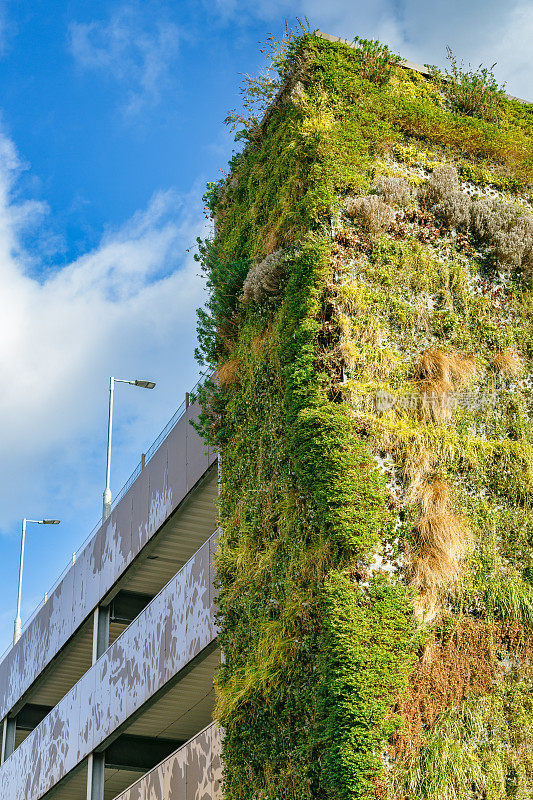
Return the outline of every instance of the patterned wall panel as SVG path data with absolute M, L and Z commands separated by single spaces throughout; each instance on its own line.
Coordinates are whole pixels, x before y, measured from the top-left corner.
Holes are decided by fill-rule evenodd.
M 216 459 L 215 454 L 207 452 L 205 446 L 190 424 L 190 420 L 198 415 L 198 406 L 192 405 L 184 414 L 114 510 L 109 519 L 98 531 L 83 551 L 78 554 L 76 562 L 67 572 L 52 594 L 24 631 L 20 640 L 8 653 L 0 665 L 0 719 L 10 710 L 98 603 L 165 520 Z
M 0 797 L 12 800 L 37 800 L 97 747 L 196 655 L 214 640 L 209 602 L 213 568 L 210 562 L 211 542 L 209 539 L 111 646 L 0 768 Z M 200 739 L 194 750 L 194 769 L 201 771 L 204 758 L 202 750 L 209 746 Z
M 164 761 L 115 798 L 115 800 L 222 800 L 222 764 L 221 760 L 222 732 L 217 723 L 212 723 Z

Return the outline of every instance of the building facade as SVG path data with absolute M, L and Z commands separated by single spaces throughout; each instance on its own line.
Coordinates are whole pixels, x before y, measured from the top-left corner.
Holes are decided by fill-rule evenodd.
M 190 423 L 198 415 L 197 405 L 186 407 L 123 496 L 117 501 L 108 520 L 97 530 L 24 629 L 20 640 L 8 651 L 0 665 L 0 714 L 3 720 L 0 797 L 11 800 L 36 800 L 43 797 L 67 800 L 141 800 L 183 800 L 220 798 L 220 736 L 212 716 L 214 699 L 213 678 L 220 660 L 214 616 L 213 557 L 217 541 L 217 454 L 208 450 Z

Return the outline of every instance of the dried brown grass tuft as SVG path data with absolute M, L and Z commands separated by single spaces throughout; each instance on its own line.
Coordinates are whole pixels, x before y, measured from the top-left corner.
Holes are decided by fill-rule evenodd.
M 406 457 L 403 470 L 404 475 L 408 487 L 406 491 L 405 500 L 408 503 L 418 503 L 419 493 L 432 470 L 434 465 L 434 456 L 425 446 L 416 446 L 410 450 Z
M 223 388 L 226 388 L 233 385 L 237 382 L 239 369 L 239 360 L 235 357 L 230 357 L 227 361 L 218 368 L 217 376 L 219 385 Z
M 439 349 L 433 348 L 425 351 L 420 358 L 417 368 L 417 378 L 419 390 L 423 398 L 422 408 L 424 417 L 438 420 L 447 418 L 450 414 L 451 406 L 447 397 L 450 393 L 466 386 L 474 380 L 479 372 L 474 358 L 447 353 Z
M 450 510 L 451 489 L 443 479 L 436 478 L 410 487 L 411 499 L 417 502 L 420 509 L 420 517 L 415 526 L 411 554 L 410 578 L 412 586 L 420 592 L 415 605 L 415 613 L 418 619 L 425 622 L 431 622 L 439 615 L 442 591 L 454 585 L 461 576 L 462 560 L 466 552 L 470 536 L 469 529 L 464 519 Z
M 436 348 L 425 350 L 418 363 L 417 376 L 422 391 L 440 393 L 450 391 L 468 385 L 476 376 L 478 371 L 474 358 L 466 357 L 448 353 Z
M 509 348 L 496 354 L 492 360 L 492 365 L 495 370 L 503 375 L 506 375 L 512 377 L 517 376 L 523 372 L 523 364 L 518 354 Z

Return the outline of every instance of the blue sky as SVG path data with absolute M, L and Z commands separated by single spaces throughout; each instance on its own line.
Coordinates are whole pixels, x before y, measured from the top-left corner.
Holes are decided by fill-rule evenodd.
M 117 388 L 112 483 L 116 493 L 199 374 L 193 358 L 196 307 L 202 302 L 203 290 L 191 249 L 197 236 L 209 232 L 200 201 L 206 181 L 219 178 L 235 145 L 222 122 L 228 110 L 238 104 L 241 73 L 255 73 L 263 67 L 259 46 L 270 32 L 281 34 L 286 19 L 307 15 L 312 26 L 351 39 L 355 35 L 382 39 L 403 56 L 421 63 L 442 63 L 446 44 L 471 64 L 498 62 L 495 72 L 511 93 L 531 100 L 533 9 L 532 2 L 381 0 L 370 4 L 357 0 L 255 0 L 106 2 L 0 0 L 0 364 L 3 379 L 0 395 L 0 583 L 0 651 L 10 642 L 15 607 L 20 518 L 56 516 L 63 520 L 60 527 L 33 526 L 28 533 L 23 593 L 23 619 L 30 613 L 99 518 L 104 471 L 108 376 L 153 378 L 159 385 L 150 393 L 123 386 Z

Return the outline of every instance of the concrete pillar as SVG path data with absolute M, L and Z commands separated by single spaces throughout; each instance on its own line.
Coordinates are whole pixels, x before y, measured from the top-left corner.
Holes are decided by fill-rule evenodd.
M 93 642 L 92 663 L 94 664 L 107 649 L 109 645 L 109 632 L 110 610 L 109 606 L 105 607 L 100 606 L 95 609 L 93 617 Z
M 1 756 L 0 763 L 3 763 L 13 752 L 15 748 L 16 721 L 16 717 L 7 717 L 3 720 L 2 733 L 2 737 Z
M 104 800 L 105 758 L 105 754 L 95 752 L 88 755 L 87 792 L 87 800 Z M 99 606 L 95 610 L 93 616 L 93 638 L 92 663 L 94 664 L 106 650 L 109 644 L 110 606 L 105 607 Z
M 88 760 L 87 793 L 87 800 L 104 800 L 105 759 L 105 754 L 94 752 L 89 755 Z
M 4 761 L 4 755 L 6 739 L 7 731 L 7 717 L 2 720 L 2 735 L 0 749 L 0 766 Z

